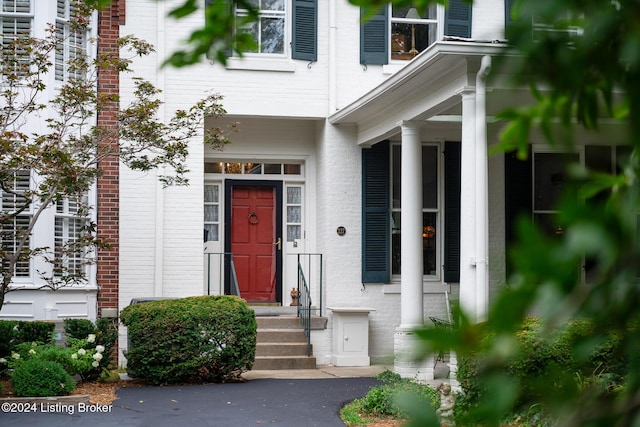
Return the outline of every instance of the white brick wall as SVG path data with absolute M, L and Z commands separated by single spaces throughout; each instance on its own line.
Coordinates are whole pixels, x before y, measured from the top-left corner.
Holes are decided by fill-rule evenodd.
M 128 0 L 127 5 L 127 23 L 121 34 L 133 33 L 157 45 L 158 53 L 149 58 L 133 60 L 137 72 L 160 86 L 165 104 L 163 114 L 168 118 L 176 108 L 187 108 L 210 91 L 222 93 L 229 120 L 240 121 L 240 132 L 231 136 L 234 143 L 215 153 L 194 139 L 189 160 L 191 186 L 160 190 L 155 173 L 141 174 L 123 170 L 121 184 L 121 267 L 120 306 L 125 307 L 133 297 L 157 295 L 174 296 L 196 295 L 203 292 L 202 221 L 203 159 L 295 159 L 305 161 L 305 238 L 298 250 L 324 254 L 325 307 L 353 305 L 370 307 L 370 356 L 373 363 L 389 363 L 394 354 L 394 335 L 400 322 L 400 286 L 361 283 L 361 151 L 355 142 L 356 129 L 346 126 L 332 126 L 325 121 L 330 105 L 344 107 L 387 78 L 390 67 L 375 66 L 363 67 L 359 62 L 359 10 L 345 0 L 337 1 L 335 16 L 329 17 L 329 2 L 318 2 L 318 62 L 311 63 L 284 58 L 267 61 L 269 67 L 289 71 L 265 71 L 230 69 L 206 62 L 182 69 L 158 68 L 162 62 L 192 30 L 203 23 L 203 16 L 195 15 L 177 22 L 165 18 L 166 11 L 181 1 Z M 503 253 L 502 165 L 500 158 L 491 159 L 490 198 L 491 256 L 500 261 Z M 473 11 L 473 36 L 482 39 L 501 39 L 504 28 L 504 2 L 500 0 L 479 0 Z M 331 351 L 333 317 L 328 311 L 329 321 L 327 331 L 313 331 L 312 340 L 318 363 L 329 363 Z M 447 318 L 442 293 L 426 293 L 424 297 L 425 317 Z M 437 141 L 459 137 L 459 131 L 442 130 L 436 135 L 430 133 L 423 135 L 424 140 Z M 336 28 L 336 52 L 329 52 L 329 23 L 334 17 Z M 335 58 L 335 100 L 329 100 L 331 58 Z M 492 271 L 492 281 L 499 284 L 504 273 L 498 267 Z M 246 67 L 266 65 L 258 59 L 248 57 Z M 123 98 L 133 85 L 125 78 L 122 83 Z M 347 233 L 340 237 L 336 232 L 338 226 L 346 227 Z M 457 298 L 458 286 L 452 286 L 453 299 Z M 284 283 L 284 295 L 294 284 Z M 292 264 L 285 255 L 285 270 Z M 244 66 L 232 61 L 237 68 Z

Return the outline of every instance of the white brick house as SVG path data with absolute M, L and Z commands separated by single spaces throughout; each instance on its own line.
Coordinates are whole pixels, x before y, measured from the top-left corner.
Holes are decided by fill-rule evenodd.
M 133 34 L 156 45 L 156 55 L 134 60 L 133 69 L 161 89 L 167 119 L 175 110 L 186 108 L 211 91 L 222 94 L 227 115 L 223 120 L 206 122 L 205 127 L 238 121 L 239 131 L 231 135 L 232 144 L 216 152 L 195 139 L 190 147 L 190 186 L 162 188 L 155 172 L 144 174 L 120 167 L 119 276 L 119 309 L 128 306 L 133 298 L 190 296 L 233 292 L 228 254 L 232 252 L 241 295 L 249 301 L 287 306 L 292 302 L 288 291 L 298 286 L 298 258 L 306 265 L 315 306 L 322 305 L 329 320 L 327 329 L 312 332 L 311 339 L 317 364 L 330 363 L 334 353 L 333 314 L 327 307 L 370 307 L 368 353 L 373 363 L 395 363 L 396 370 L 412 378 L 417 371 L 427 379 L 433 371 L 404 361 L 402 355 L 412 342 L 411 329 L 434 317 L 447 319 L 446 292 L 479 321 L 485 317 L 491 298 L 507 278 L 506 245 L 513 237 L 512 222 L 516 214 L 525 212 L 553 229 L 551 203 L 561 177 L 562 153 L 550 152 L 541 136 L 532 136 L 530 161 L 522 163 L 509 154 L 487 155 L 487 148 L 496 143 L 502 125 L 492 120 L 501 109 L 528 101 L 528 90 L 507 87 L 508 70 L 492 71 L 490 83 L 485 82 L 495 56 L 507 49 L 504 36 L 510 0 L 476 0 L 472 8 L 456 0 L 451 0 L 449 9 L 435 5 L 425 17 L 408 10 L 383 9 L 363 25 L 360 10 L 345 0 L 265 0 L 260 22 L 252 29 L 261 41 L 259 51 L 230 58 L 226 66 L 210 61 L 182 69 L 161 66 L 165 60 L 195 28 L 203 26 L 205 16 L 196 14 L 175 22 L 166 13 L 181 0 L 120 0 L 120 35 Z M 606 138 L 578 136 L 578 159 L 612 169 L 619 155 L 615 128 L 605 125 Z M 119 90 L 124 104 L 131 98 L 132 81 L 122 76 Z M 317 272 L 320 253 L 323 271 Z M 127 346 L 124 334 L 119 345 Z
M 326 307 L 365 307 L 373 309 L 369 315 L 369 355 L 374 363 L 395 361 L 396 370 L 408 376 L 432 374 L 428 369 L 405 363 L 400 355 L 411 342 L 410 329 L 433 317 L 446 318 L 445 292 L 449 293 L 479 321 L 485 316 L 491 298 L 506 279 L 506 242 L 512 238 L 512 222 L 517 212 L 527 211 L 540 222 L 551 217 L 552 186 L 562 154 L 549 152 L 541 136 L 531 140 L 532 160 L 520 163 L 510 155 L 487 155 L 487 147 L 496 143 L 501 126 L 492 117 L 505 107 L 527 102 L 528 90 L 513 90 L 499 83 L 509 76 L 496 76 L 486 88 L 485 77 L 495 56 L 505 49 L 504 32 L 510 1 L 476 0 L 472 9 L 455 0 L 447 10 L 435 5 L 427 17 L 417 17 L 406 10 L 383 9 L 366 24 L 361 24 L 361 11 L 344 0 L 287 0 L 268 2 L 274 10 L 264 10 L 255 34 L 261 34 L 261 51 L 230 59 L 226 67 L 210 61 L 182 69 L 158 66 L 204 18 L 197 15 L 177 22 L 165 16 L 172 2 L 128 1 L 124 34 L 133 33 L 157 45 L 157 56 L 139 64 L 163 91 L 166 113 L 188 105 L 210 90 L 223 94 L 228 122 L 237 121 L 240 129 L 223 151 L 212 151 L 195 140 L 190 160 L 191 186 L 161 190 L 155 177 L 122 171 L 120 286 L 120 307 L 126 306 L 134 297 L 195 295 L 225 291 L 212 277 L 220 273 L 213 254 L 203 257 L 203 227 L 206 231 L 205 253 L 233 253 L 242 293 L 249 292 L 247 299 L 290 305 L 289 289 L 297 286 L 297 254 L 323 254 L 322 303 L 330 323 L 325 331 L 313 331 L 311 338 L 318 364 L 331 362 L 333 314 Z M 261 289 L 254 289 L 252 265 L 260 265 L 260 254 L 243 261 L 244 241 L 269 213 L 269 233 L 263 240 L 276 258 Z M 580 138 L 579 157 L 588 163 L 604 158 L 610 169 L 616 163 L 615 129 L 606 129 L 607 139 Z M 270 200 L 267 207 L 245 203 L 241 198 L 265 196 Z M 312 289 L 315 306 L 320 295 Z

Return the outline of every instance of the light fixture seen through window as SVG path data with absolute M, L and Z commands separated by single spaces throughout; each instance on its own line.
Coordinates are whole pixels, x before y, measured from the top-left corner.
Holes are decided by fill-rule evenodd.
M 411 33 L 412 37 L 411 42 L 411 48 L 409 52 L 410 53 L 414 55 L 416 55 L 420 52 L 415 48 L 415 24 L 413 23 L 412 22 L 411 27 L 412 32 Z M 421 19 L 421 17 L 417 11 L 415 7 L 411 7 L 408 11 L 405 17 L 405 18 L 410 19 Z

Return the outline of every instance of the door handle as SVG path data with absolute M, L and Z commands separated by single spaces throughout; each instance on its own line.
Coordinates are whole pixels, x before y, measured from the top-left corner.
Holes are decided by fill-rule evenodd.
M 278 250 L 281 250 L 281 237 L 278 237 L 277 241 L 274 243 L 272 244 L 275 245 L 276 245 Z

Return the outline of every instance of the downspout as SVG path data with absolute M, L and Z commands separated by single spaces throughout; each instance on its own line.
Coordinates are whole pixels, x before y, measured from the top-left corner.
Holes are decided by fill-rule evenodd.
M 328 115 L 330 115 L 337 111 L 337 101 L 336 97 L 337 91 L 336 83 L 337 47 L 337 28 L 336 21 L 337 17 L 336 6 L 336 0 L 329 0 L 329 49 L 328 80 L 329 102 L 328 101 L 329 109 Z
M 476 77 L 476 155 L 475 159 L 476 163 L 476 237 L 475 242 L 476 248 L 476 321 L 481 322 L 487 319 L 489 295 L 488 288 L 488 159 L 486 117 L 486 80 L 491 68 L 491 56 L 484 56 L 481 61 L 481 65 Z
M 155 251 L 154 256 L 155 260 L 154 281 L 154 297 L 160 297 L 164 296 L 164 224 L 165 217 L 164 212 L 165 206 L 164 193 L 164 189 L 159 179 L 165 172 L 165 168 L 163 167 L 156 170 L 155 193 Z M 157 2 L 157 16 L 156 20 L 158 40 L 157 53 L 156 59 L 160 61 L 164 59 L 166 54 L 166 33 L 163 25 L 159 25 L 166 16 L 166 10 L 163 2 Z M 159 117 L 163 117 L 165 112 L 164 107 L 165 71 L 160 71 L 157 75 L 156 86 L 162 90 L 158 95 L 161 102 L 158 112 Z M 161 63 L 156 67 L 161 70 Z

